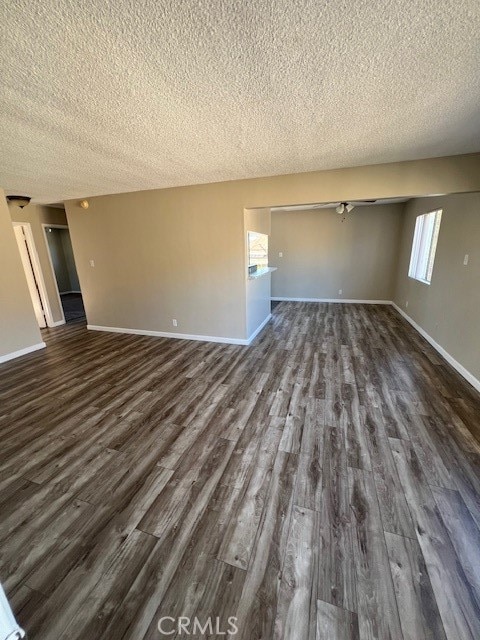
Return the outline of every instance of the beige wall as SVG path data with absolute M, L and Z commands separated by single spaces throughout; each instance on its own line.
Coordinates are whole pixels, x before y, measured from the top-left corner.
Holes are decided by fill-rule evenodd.
M 270 236 L 271 232 L 271 213 L 270 208 L 261 208 L 257 209 L 245 209 L 244 216 L 244 223 L 245 233 L 252 231 Z
M 0 190 L 0 359 L 3 359 L 10 354 L 43 343 L 35 316 L 25 276 L 18 249 L 7 204 L 2 190 Z
M 435 198 L 415 199 L 409 202 L 406 208 L 395 296 L 394 301 L 444 349 L 476 378 L 480 381 L 480 193 L 470 193 Z M 416 216 L 442 207 L 443 212 L 431 285 L 427 285 L 408 277 L 408 271 Z M 469 254 L 468 266 L 463 265 L 464 255 Z
M 165 190 L 92 198 L 88 210 L 81 209 L 76 202 L 67 202 L 67 213 L 76 263 L 89 325 L 222 337 L 245 338 L 245 275 L 243 271 L 243 207 L 235 207 L 235 199 L 230 202 L 228 184 Z M 178 319 L 178 328 L 172 325 L 172 318 Z M 90 260 L 94 260 L 95 267 L 90 267 Z
M 54 322 L 60 322 L 63 318 L 63 314 L 57 292 L 54 275 L 49 259 L 45 235 L 41 224 L 67 224 L 65 210 L 39 205 L 30 204 L 22 209 L 13 205 L 9 205 L 11 220 L 15 222 L 21 222 L 30 223 L 35 244 L 45 284 L 46 291 Z
M 393 299 L 403 208 L 403 203 L 396 204 L 358 207 L 348 214 L 344 222 L 334 209 L 323 209 L 288 212 L 273 212 L 272 217 L 272 230 L 270 246 L 270 262 L 279 269 L 272 274 L 272 297 L 372 300 L 389 300 Z M 284 257 L 279 257 L 281 251 Z
M 461 156 L 454 156 L 413 161 L 322 171 L 246 180 L 230 184 L 244 184 L 244 207 L 269 207 L 280 205 L 394 197 L 408 197 L 476 191 L 480 189 L 480 153 Z
M 413 196 L 480 189 L 480 155 L 471 155 L 294 175 L 177 188 L 89 198 L 90 207 L 86 212 L 78 206 L 78 201 L 67 202 L 66 208 L 78 272 L 89 323 L 97 325 L 246 339 L 247 333 L 244 222 L 244 208 L 289 204 L 382 197 Z M 178 329 L 172 328 L 172 318 L 178 318 Z M 95 268 L 89 266 L 89 259 L 95 259 Z

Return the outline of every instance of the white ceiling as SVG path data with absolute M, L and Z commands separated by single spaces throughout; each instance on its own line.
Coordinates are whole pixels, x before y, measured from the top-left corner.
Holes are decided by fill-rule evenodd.
M 1 67 L 0 120 L 0 184 L 10 192 L 30 194 L 36 202 L 53 202 L 69 198 L 110 193 L 480 151 L 480 2 L 476 0 L 287 0 L 125 0 L 80 2 L 76 0 L 4 0 L 0 7 Z

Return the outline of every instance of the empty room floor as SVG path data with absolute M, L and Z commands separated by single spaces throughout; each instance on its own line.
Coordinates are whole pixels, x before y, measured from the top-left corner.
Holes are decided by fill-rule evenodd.
M 352 639 L 480 639 L 480 538 L 479 397 L 391 307 L 370 305 L 282 303 L 275 307 L 271 322 L 250 347 L 91 332 L 79 323 L 43 332 L 49 348 L 0 366 L 0 575 L 16 615 L 31 640 L 87 639 L 161 639 L 158 623 L 169 633 L 180 615 L 197 620 L 208 630 L 188 637 L 224 637 L 217 632 L 233 630 L 227 619 L 234 618 L 238 639 L 348 640 Z

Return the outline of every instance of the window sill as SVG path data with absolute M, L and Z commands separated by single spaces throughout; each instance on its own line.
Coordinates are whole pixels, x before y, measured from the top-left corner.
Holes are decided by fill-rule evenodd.
M 413 276 L 408 276 L 410 279 L 414 280 L 423 284 L 430 285 L 431 285 L 431 281 L 429 281 L 419 278 L 417 278 Z
M 274 271 L 278 269 L 275 267 L 265 267 L 263 268 L 258 270 L 248 275 L 248 280 L 252 280 L 257 279 Z

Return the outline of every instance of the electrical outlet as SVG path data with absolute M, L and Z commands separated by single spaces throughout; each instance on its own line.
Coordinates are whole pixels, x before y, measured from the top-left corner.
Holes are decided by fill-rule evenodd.
M 343 294 L 343 289 L 339 289 L 338 293 L 341 295 Z
M 282 258 L 283 256 L 283 252 L 279 252 L 279 257 Z
M 90 265 L 91 267 L 95 267 L 95 263 L 93 259 L 90 260 Z
M 409 304 L 408 300 L 405 302 L 405 306 L 407 309 Z
M 468 265 L 469 259 L 469 254 L 465 254 L 464 260 L 463 261 L 463 265 L 466 266 Z
M 177 327 L 178 326 L 177 319 L 172 319 L 172 323 L 174 327 Z

